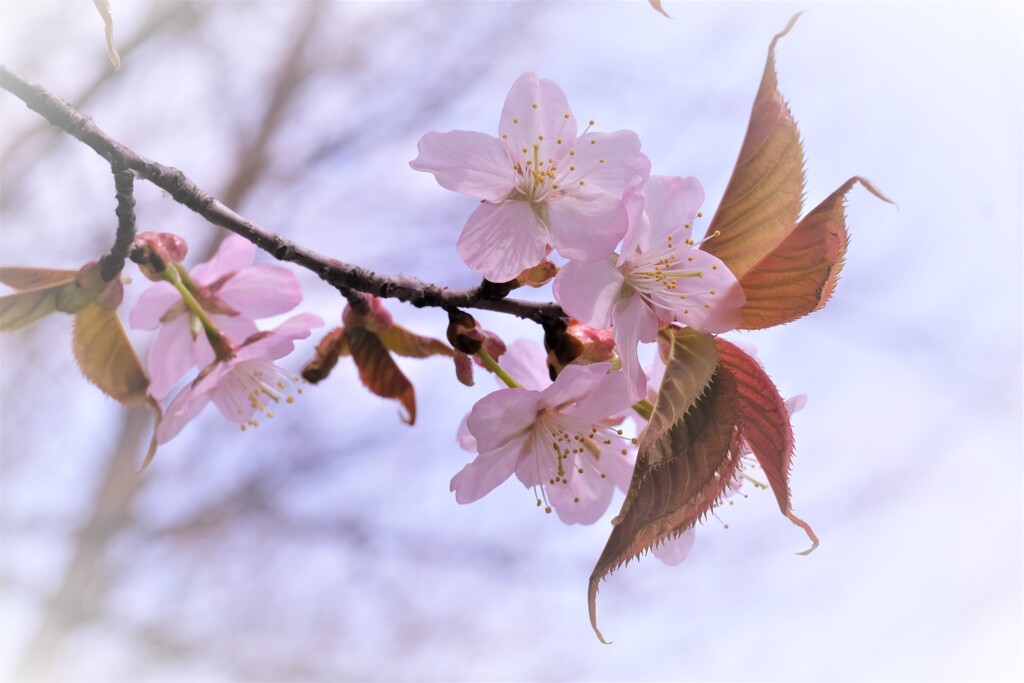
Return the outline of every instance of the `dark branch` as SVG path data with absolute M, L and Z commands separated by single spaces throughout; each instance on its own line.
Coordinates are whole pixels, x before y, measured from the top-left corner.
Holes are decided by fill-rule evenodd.
M 179 170 L 144 158 L 111 137 L 93 123 L 92 119 L 36 83 L 21 77 L 0 64 L 0 87 L 12 93 L 52 124 L 84 143 L 114 166 L 126 168 L 164 190 L 176 201 L 198 214 L 211 223 L 227 229 L 247 239 L 279 260 L 290 262 L 312 271 L 352 301 L 355 293 L 360 292 L 410 303 L 416 307 L 473 308 L 511 314 L 543 324 L 555 321 L 565 315 L 556 303 L 538 303 L 494 297 L 494 292 L 479 286 L 460 290 L 452 290 L 407 276 L 387 276 L 319 254 L 247 220 L 200 188 Z
M 106 282 L 113 280 L 123 269 L 128 254 L 136 235 L 136 223 L 134 189 L 134 173 L 116 163 L 112 168 L 114 178 L 116 206 L 115 213 L 118 220 L 118 224 L 115 241 L 109 254 L 100 260 L 100 270 L 102 278 Z

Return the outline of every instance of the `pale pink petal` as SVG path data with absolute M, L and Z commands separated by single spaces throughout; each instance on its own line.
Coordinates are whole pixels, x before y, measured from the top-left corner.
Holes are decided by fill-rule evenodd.
M 610 255 L 624 235 L 628 226 L 628 215 L 620 197 L 600 192 L 580 192 L 550 200 L 547 204 L 547 213 L 551 242 L 560 255 L 568 259 L 589 262 L 600 260 Z
M 512 343 L 501 359 L 500 364 L 523 388 L 535 391 L 541 391 L 552 384 L 548 373 L 546 353 L 535 343 L 525 338 L 521 338 Z
M 565 95 L 559 86 L 550 80 L 540 79 L 533 73 L 524 73 L 512 86 L 506 98 L 499 124 L 499 135 L 508 142 L 523 167 L 526 160 L 533 160 L 535 145 L 538 160 L 550 164 L 559 162 L 572 146 L 576 139 L 577 128 Z
M 449 489 L 455 493 L 457 502 L 461 504 L 471 503 L 481 498 L 506 480 L 513 472 L 524 451 L 530 436 L 527 432 L 516 436 L 499 447 L 482 453 L 452 478 Z
M 596 363 L 587 365 L 568 365 L 558 375 L 553 384 L 540 393 L 537 406 L 544 409 L 555 409 L 577 403 L 586 398 L 606 384 L 608 372 L 611 368 L 611 363 Z
M 704 200 L 704 191 L 699 181 L 693 177 L 682 178 L 674 176 L 651 176 L 643 190 L 646 197 L 645 209 L 650 221 L 651 229 L 647 236 L 646 242 L 641 242 L 640 248 L 645 251 L 650 245 L 661 241 L 671 234 L 675 235 L 675 241 L 681 245 L 691 236 L 693 223 Z
M 529 203 L 524 201 L 506 201 L 499 204 L 481 203 L 469 218 L 456 245 L 457 253 L 468 266 L 493 282 L 505 282 L 513 279 L 522 271 L 537 264 L 545 257 L 549 231 L 540 220 Z
M 666 540 L 654 547 L 653 553 L 656 557 L 666 564 L 672 566 L 678 565 L 683 562 L 691 551 L 695 538 L 695 530 L 691 527 L 683 532 L 676 538 Z
M 481 453 L 498 449 L 529 429 L 536 419 L 539 393 L 523 389 L 500 389 L 480 399 L 474 406 L 467 419 L 468 428 L 476 440 Z
M 253 388 L 259 382 L 265 385 L 275 386 L 279 371 L 270 361 L 258 359 L 229 364 L 230 369 L 211 393 L 213 402 L 224 416 L 228 419 L 242 425 L 248 424 L 254 413 L 266 407 L 272 400 L 270 394 L 254 392 Z
M 209 316 L 214 325 L 236 345 L 240 345 L 247 339 L 258 331 L 254 322 L 248 317 L 213 314 Z M 195 365 L 203 367 L 215 361 L 216 355 L 206 335 L 202 332 L 195 337 L 192 346 L 192 355 Z
M 591 423 L 597 423 L 612 416 L 621 414 L 628 410 L 635 400 L 630 398 L 627 386 L 627 379 L 624 372 L 619 371 L 606 374 L 602 377 L 600 382 L 591 393 L 577 401 L 576 405 L 565 409 L 563 413 Z
M 147 363 L 150 376 L 149 394 L 158 400 L 163 399 L 167 394 L 195 364 L 192 352 L 192 337 L 189 327 L 189 315 L 182 315 L 161 326 L 150 349 Z
M 622 370 L 625 374 L 628 384 L 629 399 L 636 401 L 645 397 L 647 392 L 647 381 L 637 353 L 637 343 L 642 342 L 650 342 L 655 340 L 658 330 L 658 320 L 651 309 L 637 293 L 627 298 L 619 301 L 616 305 L 613 313 L 615 338 L 622 364 Z
M 576 188 L 600 191 L 621 199 L 631 185 L 648 180 L 650 172 L 650 161 L 642 152 L 639 138 L 634 131 L 621 130 L 610 133 L 588 133 L 580 137 L 574 146 L 572 155 L 565 158 L 559 166 L 559 185 L 571 192 Z
M 561 482 L 544 487 L 550 504 L 563 522 L 567 524 L 591 524 L 598 520 L 607 510 L 615 487 L 612 481 L 607 478 L 601 479 L 599 472 L 584 467 L 584 474 L 574 471 L 569 473 L 568 483 Z
M 290 311 L 302 301 L 299 279 L 290 270 L 278 266 L 261 264 L 244 268 L 228 279 L 218 291 L 217 297 L 243 316 L 255 319 L 276 315 Z
M 791 416 L 805 407 L 807 403 L 807 396 L 803 394 L 799 394 L 785 400 L 784 403 L 788 414 Z
M 181 296 L 169 282 L 156 282 L 141 294 L 129 314 L 129 325 L 134 329 L 152 330 L 161 325 L 161 319 L 172 306 L 182 302 Z
M 269 333 L 255 341 L 240 348 L 236 354 L 236 361 L 241 361 L 257 359 L 262 360 L 276 360 L 287 355 L 293 351 L 295 340 L 307 338 L 311 334 L 311 330 L 324 324 L 320 317 L 311 313 L 301 313 L 290 318 Z
M 688 270 L 700 272 L 700 276 L 677 279 L 677 290 L 657 290 L 652 296 L 652 300 L 658 307 L 673 311 L 676 320 L 701 332 L 718 333 L 734 329 L 742 320 L 741 310 L 746 301 L 742 288 L 732 273 L 718 258 L 699 249 L 690 249 L 683 252 L 680 260 L 685 259 Z
M 624 280 L 623 274 L 613 265 L 613 257 L 588 263 L 572 261 L 561 268 L 553 285 L 554 296 L 566 313 L 578 320 L 595 328 L 603 329 L 611 326 L 611 315 L 614 304 L 618 301 Z
M 457 429 L 456 437 L 456 441 L 461 448 L 466 451 L 472 453 L 478 453 L 476 438 L 470 432 L 468 426 L 468 413 L 462 419 Z
M 642 240 L 650 229 L 649 219 L 645 210 L 646 198 L 638 186 L 627 190 L 623 198 L 623 203 L 626 209 L 628 218 L 628 226 L 616 265 L 621 267 L 632 260 Z
M 157 442 L 163 444 L 175 437 L 185 426 L 189 422 L 197 416 L 209 402 L 211 398 L 211 393 L 226 374 L 227 368 L 222 364 L 216 364 L 206 376 L 183 389 L 174 399 L 165 411 L 162 419 L 156 431 Z
M 191 277 L 198 283 L 205 286 L 228 274 L 236 272 L 253 264 L 256 252 L 256 246 L 241 236 L 232 234 L 226 237 L 219 246 L 218 250 L 212 259 L 202 264 L 197 265 L 190 270 Z
M 418 143 L 419 155 L 409 164 L 413 169 L 432 173 L 441 187 L 478 199 L 499 203 L 511 194 L 515 185 L 514 161 L 511 148 L 505 142 L 484 133 L 457 130 L 444 133 L 430 132 L 423 136 Z

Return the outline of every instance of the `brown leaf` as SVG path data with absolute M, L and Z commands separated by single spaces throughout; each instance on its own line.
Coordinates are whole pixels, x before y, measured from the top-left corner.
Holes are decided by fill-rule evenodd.
M 78 271 L 43 269 L 19 267 L 0 267 L 0 282 L 14 288 L 17 292 L 0 298 L 0 332 L 8 332 L 25 327 L 52 313 L 59 311 L 73 313 L 79 311 L 97 296 L 82 289 L 77 283 Z
M 744 440 L 763 469 L 783 514 L 805 531 L 813 543 L 812 547 L 800 554 L 808 554 L 819 545 L 818 539 L 809 525 L 792 513 L 788 480 L 794 447 L 794 441 L 790 418 L 783 399 L 773 382 L 757 361 L 736 346 L 720 338 L 716 338 L 720 368 L 728 372 L 735 382 L 739 429 Z
M 667 18 L 671 18 L 669 16 L 662 6 L 662 0 L 649 0 L 650 5 L 657 11 Z
M 670 328 L 664 332 L 669 343 L 665 374 L 651 421 L 641 440 L 637 463 L 627 495 L 606 545 L 591 575 L 589 586 L 589 607 L 592 626 L 600 639 L 605 642 L 596 624 L 596 595 L 600 580 L 631 559 L 692 526 L 716 504 L 735 475 L 741 456 L 736 428 L 736 399 L 734 382 L 728 372 L 716 372 L 717 358 L 714 337 L 687 329 Z
M 823 307 L 833 292 L 844 262 L 848 239 L 845 221 L 845 198 L 850 189 L 858 182 L 880 199 L 892 203 L 867 179 L 856 176 L 851 178 L 805 216 L 788 236 L 769 254 L 744 274 L 740 281 L 747 300 L 742 312 L 743 321 L 739 329 L 761 329 L 790 322 Z
M 345 333 L 350 351 L 359 371 L 361 381 L 373 393 L 384 398 L 397 399 L 407 412 L 407 417 L 402 418 L 409 426 L 415 423 L 416 409 L 414 388 L 395 363 L 386 347 L 377 335 L 363 327 L 347 327 Z
M 339 357 L 349 355 L 349 350 L 344 327 L 338 327 L 327 333 L 320 341 L 315 351 L 315 357 L 303 369 L 301 374 L 304 379 L 312 384 L 317 384 L 328 376 L 335 366 Z
M 405 357 L 424 358 L 435 355 L 453 356 L 453 350 L 443 342 L 435 338 L 421 336 L 406 329 L 397 324 L 392 324 L 388 329 L 377 333 L 379 337 L 388 350 Z
M 88 380 L 123 405 L 133 405 L 147 401 L 146 391 L 149 381 L 128 339 L 116 311 L 107 309 L 96 303 L 89 305 L 75 316 L 73 339 L 73 350 L 80 369 Z
M 707 241 L 702 248 L 719 257 L 739 279 L 778 245 L 794 226 L 800 213 L 804 183 L 803 154 L 796 123 L 778 88 L 775 66 L 774 49 L 779 39 L 788 33 L 800 14 L 792 18 L 783 31 L 775 36 L 770 45 L 761 83 L 753 105 L 746 135 L 734 170 L 719 207 L 709 227 L 709 234 L 719 231 L 719 235 Z

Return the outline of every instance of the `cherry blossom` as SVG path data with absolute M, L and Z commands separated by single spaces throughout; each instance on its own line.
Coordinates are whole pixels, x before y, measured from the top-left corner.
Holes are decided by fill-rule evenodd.
M 611 364 L 572 365 L 564 369 L 552 383 L 532 368 L 545 368 L 543 351 L 521 340 L 511 346 L 504 363 L 509 372 L 522 370 L 523 387 L 497 390 L 478 401 L 467 418 L 465 431 L 460 431 L 459 443 L 476 449 L 480 455 L 452 478 L 451 488 L 460 504 L 475 502 L 514 474 L 524 485 L 535 490 L 537 504 L 550 513 L 553 509 L 564 523 L 592 524 L 606 511 L 615 488 L 626 490 L 635 460 L 631 440 L 605 422 L 608 417 L 623 413 L 630 405 L 622 372 L 608 373 Z
M 441 187 L 482 200 L 465 225 L 455 248 L 465 263 L 491 281 L 506 282 L 543 260 L 549 243 L 565 258 L 587 262 L 601 259 L 612 252 L 629 227 L 623 196 L 647 180 L 651 163 L 640 151 L 639 137 L 628 129 L 609 133 L 592 133 L 589 126 L 580 136 L 563 90 L 555 83 L 526 72 L 513 85 L 508 94 L 499 120 L 499 137 L 471 131 L 429 132 L 418 143 L 419 156 L 410 163 L 413 169 L 432 173 Z
M 554 295 L 567 313 L 589 325 L 600 328 L 612 327 L 632 398 L 637 401 L 647 393 L 647 382 L 636 351 L 638 342 L 653 342 L 661 326 L 675 322 L 690 326 L 699 331 L 714 333 L 728 331 L 738 324 L 745 297 L 737 279 L 719 259 L 700 249 L 691 237 L 692 226 L 704 197 L 703 189 L 695 178 L 652 176 L 640 193 L 627 196 L 631 219 L 621 254 L 590 263 L 572 262 L 563 267 L 554 283 Z
M 202 370 L 198 378 L 182 390 L 171 402 L 156 432 L 157 443 L 163 444 L 175 437 L 212 400 L 225 417 L 241 425 L 243 430 L 248 426 L 259 426 L 253 416 L 258 410 L 273 418 L 273 413 L 267 410 L 271 403 L 293 402 L 292 390 L 301 391 L 294 386 L 297 378 L 272 363 L 294 351 L 294 342 L 309 336 L 313 328 L 323 325 L 323 321 L 312 313 L 302 313 L 291 318 L 273 330 L 256 333 L 248 339 L 226 360 L 217 359 Z
M 287 269 L 269 264 L 253 265 L 257 247 L 237 234 L 225 238 L 212 259 L 192 268 L 188 275 L 193 295 L 217 327 L 232 342 L 239 343 L 257 331 L 254 320 L 287 312 L 300 303 L 302 298 L 298 278 Z M 192 367 L 209 365 L 216 355 L 196 316 L 190 312 L 178 291 L 167 281 L 155 283 L 141 295 L 128 316 L 132 328 L 150 330 L 159 328 L 148 357 L 148 367 L 151 380 L 149 392 L 155 399 L 161 400 Z

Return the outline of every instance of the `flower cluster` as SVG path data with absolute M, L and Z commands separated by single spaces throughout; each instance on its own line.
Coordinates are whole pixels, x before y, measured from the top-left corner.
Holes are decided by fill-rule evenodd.
M 505 356 L 503 375 L 508 387 L 487 395 L 476 404 L 460 431 L 460 442 L 479 455 L 453 478 L 451 487 L 460 503 L 474 502 L 513 474 L 536 493 L 537 505 L 571 523 L 592 523 L 606 511 L 614 488 L 628 488 L 637 443 L 612 426 L 648 395 L 648 381 L 638 358 L 638 344 L 654 342 L 660 329 L 673 324 L 716 334 L 736 327 L 745 298 L 737 279 L 720 259 L 700 249 L 692 234 L 705 193 L 696 179 L 650 175 L 650 164 L 634 131 L 593 132 L 593 120 L 581 134 L 561 87 L 527 72 L 512 85 L 501 113 L 497 137 L 469 131 L 431 132 L 422 137 L 412 168 L 432 173 L 441 186 L 481 201 L 464 226 L 455 248 L 464 262 L 492 282 L 507 282 L 541 262 L 553 249 L 565 260 L 553 283 L 554 296 L 577 328 L 587 326 L 593 339 L 614 340 L 617 362 L 596 362 L 584 353 L 551 381 L 538 373 L 548 364 L 539 349 L 516 342 Z

